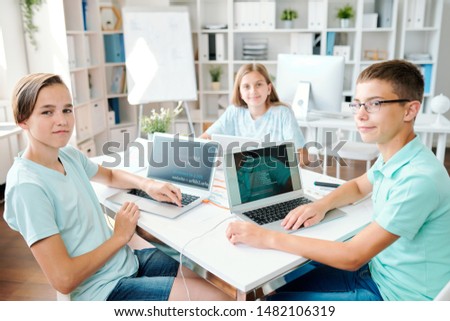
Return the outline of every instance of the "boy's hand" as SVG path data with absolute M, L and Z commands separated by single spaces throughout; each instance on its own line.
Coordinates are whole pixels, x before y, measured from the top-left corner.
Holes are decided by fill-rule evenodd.
M 129 242 L 135 231 L 136 227 L 140 214 L 139 209 L 137 205 L 131 202 L 125 202 L 124 204 L 117 213 L 115 217 L 114 232 L 115 235 L 120 238 L 124 240 L 124 245 Z
M 148 180 L 143 190 L 153 198 L 160 202 L 170 202 L 175 204 L 181 207 L 181 201 L 182 197 L 180 189 L 173 185 L 169 183 L 159 182 L 151 180 Z
M 314 225 L 320 222 L 324 217 L 327 211 L 318 201 L 312 203 L 300 206 L 296 208 L 289 212 L 283 220 L 281 224 L 285 229 L 290 230 L 298 230 L 301 226 L 308 227 Z

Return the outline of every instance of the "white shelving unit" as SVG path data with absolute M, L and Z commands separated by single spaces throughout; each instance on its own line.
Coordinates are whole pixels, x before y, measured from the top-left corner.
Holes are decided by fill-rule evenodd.
M 350 99 L 354 91 L 354 83 L 361 70 L 380 59 L 392 59 L 396 57 L 397 23 L 399 0 L 385 1 L 390 9 L 391 19 L 389 24 L 382 27 L 373 26 L 368 28 L 365 24 L 365 14 L 376 13 L 375 0 L 280 0 L 276 1 L 212 0 L 172 0 L 169 4 L 187 6 L 190 12 L 195 52 L 198 83 L 198 103 L 193 112 L 197 136 L 221 114 L 223 102 L 229 103 L 234 81 L 234 75 L 241 65 L 250 61 L 243 59 L 243 42 L 250 40 L 261 40 L 267 44 L 267 59 L 255 60 L 266 65 L 272 77 L 276 75 L 278 53 L 296 53 L 293 43 L 293 39 L 310 35 L 319 45 L 312 49 L 315 54 L 326 55 L 328 39 L 333 34 L 335 38 L 334 45 L 350 46 L 350 55 L 345 66 L 345 73 L 343 99 Z M 252 3 L 253 9 L 242 15 L 246 21 L 258 20 L 258 14 L 254 17 L 255 12 L 265 12 L 259 8 L 270 3 L 276 8 L 268 11 L 271 16 L 263 20 L 260 13 L 259 21 L 262 26 L 240 26 L 239 4 L 243 2 Z M 205 38 L 211 35 L 218 35 L 224 42 L 224 57 L 220 60 L 208 59 L 209 54 Z M 337 9 L 349 3 L 354 8 L 355 14 L 348 28 L 341 28 L 336 15 Z M 211 82 L 208 70 L 213 65 L 221 65 L 224 71 L 221 81 L 221 89 L 217 91 L 211 90 Z M 293 27 L 288 30 L 280 19 L 282 11 L 287 8 L 295 9 L 299 16 L 294 22 Z M 207 25 L 214 26 L 227 26 L 223 29 L 208 29 Z M 186 120 L 178 119 L 178 123 Z
M 46 0 L 36 13 L 34 22 L 38 26 L 39 30 L 36 35 L 38 46 L 37 50 L 27 41 L 27 49 L 30 72 L 51 72 L 61 75 L 71 91 L 73 97 L 76 125 L 72 142 L 88 155 L 93 156 L 103 154 L 103 145 L 111 139 L 123 143 L 123 138 L 117 133 L 129 133 L 131 141 L 137 136 L 136 108 L 127 108 L 126 93 L 111 93 L 112 71 L 115 66 L 126 65 L 122 63 L 105 63 L 104 38 L 105 34 L 120 34 L 121 31 L 102 31 L 100 9 L 101 3 L 96 0 Z M 108 124 L 108 101 L 112 97 L 120 100 L 120 124 Z M 119 150 L 124 148 L 122 143 Z
M 430 113 L 431 111 L 428 107 L 429 100 L 433 97 L 435 93 L 436 73 L 438 66 L 439 43 L 441 35 L 441 30 L 443 7 L 444 3 L 443 0 L 411 0 L 402 2 L 401 28 L 399 31 L 399 40 L 398 57 L 409 60 L 421 67 L 424 74 L 426 84 L 425 89 L 424 109 L 423 112 Z
M 320 55 L 333 54 L 328 45 L 334 34 L 334 46 L 347 46 L 351 49 L 345 67 L 343 100 L 352 98 L 356 78 L 362 69 L 373 63 L 384 59 L 403 58 L 410 53 L 430 53 L 431 60 L 412 60 L 419 65 L 431 65 L 431 73 L 425 101 L 434 95 L 435 79 L 442 16 L 443 0 L 280 0 L 275 1 L 213 0 L 166 0 L 170 6 L 185 6 L 189 9 L 193 42 L 198 93 L 198 101 L 188 102 L 196 136 L 200 134 L 219 117 L 230 100 L 236 72 L 241 65 L 248 62 L 243 56 L 243 42 L 260 41 L 267 43 L 267 58 L 256 60 L 266 65 L 271 75 L 276 75 L 278 53 L 297 53 L 295 39 L 312 39 L 316 44 L 311 50 Z M 102 154 L 102 145 L 109 140 L 123 142 L 123 137 L 127 132 L 132 141 L 137 135 L 137 106 L 129 106 L 126 91 L 112 92 L 111 88 L 116 67 L 125 67 L 124 62 L 105 62 L 104 38 L 108 35 L 122 35 L 122 30 L 102 31 L 102 18 L 99 8 L 105 4 L 98 0 L 86 0 L 87 8 L 84 15 L 83 0 L 47 0 L 36 14 L 35 21 L 39 28 L 36 38 L 39 45 L 38 51 L 27 44 L 31 72 L 54 72 L 62 75 L 64 79 L 74 90 L 75 114 L 77 123 L 74 141 L 78 146 Z M 356 13 L 348 28 L 341 28 L 336 15 L 337 9 L 349 3 Z M 408 24 L 412 4 L 425 1 L 423 24 L 417 26 Z M 280 19 L 282 11 L 287 8 L 295 9 L 299 14 L 292 28 L 286 28 Z M 222 66 L 223 72 L 219 90 L 212 90 L 209 68 L 217 65 Z M 173 132 L 184 134 L 189 133 L 186 114 L 182 113 L 174 121 Z M 386 16 L 386 11 L 390 17 L 389 22 L 382 26 L 366 25 L 372 13 L 379 13 Z M 108 122 L 108 112 L 111 99 L 115 99 L 121 122 L 113 125 Z M 210 36 L 221 43 L 220 55 L 213 61 L 206 43 Z M 253 3 L 253 9 L 240 16 L 237 8 L 242 2 Z M 239 26 L 241 21 L 258 21 L 262 26 Z M 144 112 L 148 113 L 150 108 L 159 108 L 160 104 L 144 105 Z M 125 1 L 108 1 L 120 10 Z M 382 12 L 377 5 L 382 1 L 389 9 Z M 270 10 L 260 10 L 261 6 L 272 6 Z M 166 108 L 175 104 L 163 103 Z

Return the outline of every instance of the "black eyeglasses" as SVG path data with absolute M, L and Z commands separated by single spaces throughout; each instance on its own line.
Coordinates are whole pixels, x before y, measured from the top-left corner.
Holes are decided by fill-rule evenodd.
M 367 113 L 371 113 L 378 112 L 380 109 L 381 104 L 394 103 L 403 103 L 412 101 L 408 99 L 384 100 L 381 100 L 373 99 L 375 100 L 371 100 L 364 102 L 366 103 L 361 103 L 355 102 L 349 103 L 349 107 L 354 114 L 355 114 L 360 110 L 361 106 L 364 106 L 364 108 Z

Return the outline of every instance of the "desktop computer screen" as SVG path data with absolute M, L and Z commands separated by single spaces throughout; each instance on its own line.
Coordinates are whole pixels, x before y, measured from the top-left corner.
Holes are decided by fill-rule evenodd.
M 283 54 L 279 54 L 277 68 L 276 87 L 280 100 L 286 103 L 292 104 L 292 108 L 299 119 L 299 115 L 306 115 L 306 110 L 300 111 L 295 109 L 305 108 L 307 102 L 308 112 L 312 112 L 316 111 L 321 112 L 335 113 L 337 114 L 341 112 L 341 105 L 343 100 L 344 64 L 344 57 L 340 56 L 305 55 Z M 302 89 L 304 92 L 301 96 L 306 98 L 309 101 L 305 102 L 294 101 L 294 97 L 298 100 L 300 99 L 298 94 Z M 308 86 L 302 88 L 299 84 L 307 84 Z M 309 87 L 309 91 L 305 93 L 306 89 L 304 89 Z

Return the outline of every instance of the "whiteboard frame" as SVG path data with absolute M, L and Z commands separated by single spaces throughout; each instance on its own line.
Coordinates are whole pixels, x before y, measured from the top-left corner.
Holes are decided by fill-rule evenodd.
M 197 86 L 191 29 L 188 8 L 183 6 L 171 7 L 147 6 L 126 6 L 122 8 L 127 77 L 128 99 L 130 104 L 137 105 L 155 102 L 178 101 L 197 101 Z M 165 19 L 160 20 L 158 28 L 150 30 L 158 37 L 162 36 L 159 45 L 149 44 L 150 39 L 149 30 L 141 30 L 142 33 L 131 31 L 131 24 L 143 23 L 129 20 L 138 16 L 147 15 L 146 28 L 151 25 L 150 21 L 151 15 L 166 15 L 170 16 Z M 177 32 L 172 31 L 167 35 L 165 31 L 171 14 L 178 17 L 177 21 L 173 22 L 177 27 Z M 182 37 L 182 44 L 173 42 L 168 36 Z M 155 52 L 154 59 L 142 59 L 149 56 L 146 49 Z M 172 54 L 180 58 L 177 64 L 168 58 Z M 156 76 L 147 80 L 146 76 L 154 72 Z M 144 43 L 138 39 L 144 39 L 147 47 L 142 47 Z M 133 49 L 137 44 L 139 40 L 139 49 Z M 174 70 L 183 70 L 182 74 Z M 139 85 L 135 80 L 139 79 Z M 152 68 L 157 67 L 156 71 Z M 164 55 L 160 54 L 164 51 Z M 150 81 L 147 85 L 146 81 Z

